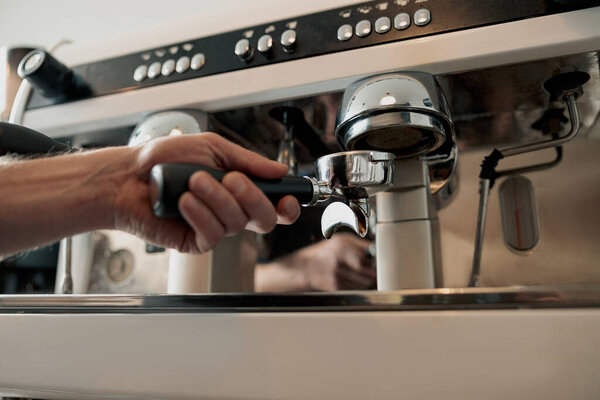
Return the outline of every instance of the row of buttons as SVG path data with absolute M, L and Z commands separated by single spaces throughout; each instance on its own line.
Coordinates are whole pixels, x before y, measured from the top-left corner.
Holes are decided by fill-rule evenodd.
M 249 61 L 253 58 L 254 52 L 249 40 L 244 37 L 237 42 L 234 49 L 234 53 L 243 61 Z M 283 49 L 286 53 L 290 53 L 294 52 L 296 44 L 296 31 L 292 29 L 288 29 L 281 34 L 280 41 Z M 273 48 L 273 39 L 271 35 L 265 34 L 259 38 L 257 45 L 258 51 L 265 55 L 269 55 Z
M 425 9 L 419 9 L 414 14 L 414 23 L 418 26 L 426 26 L 431 20 L 431 14 L 429 10 Z M 394 27 L 398 30 L 403 30 L 409 27 L 411 22 L 410 14 L 405 13 L 398 13 L 394 19 Z M 375 21 L 375 31 L 380 34 L 387 33 L 391 28 L 391 21 L 389 17 L 384 16 L 379 18 Z M 371 32 L 371 22 L 368 20 L 361 20 L 356 25 L 355 30 L 358 37 L 367 37 Z M 339 41 L 348 41 L 353 35 L 353 27 L 347 23 L 338 28 L 337 37 Z
M 160 62 L 155 62 L 149 65 L 151 66 L 143 65 L 139 65 L 135 70 L 133 75 L 134 81 L 141 82 L 147 78 L 154 79 L 160 75 L 167 76 L 171 75 L 173 72 L 182 73 L 186 72 L 190 67 L 194 70 L 199 70 L 205 65 L 205 56 L 201 53 L 197 53 L 190 59 L 189 57 L 185 56 L 180 57 L 176 62 L 172 59 L 167 60 L 162 63 Z

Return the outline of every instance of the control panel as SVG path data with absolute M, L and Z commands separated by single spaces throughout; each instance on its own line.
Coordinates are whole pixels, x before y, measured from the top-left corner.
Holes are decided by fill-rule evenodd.
M 146 50 L 122 56 L 73 67 L 73 72 L 90 90 L 79 98 L 49 97 L 36 89 L 28 105 L 29 109 L 114 93 L 121 91 L 142 88 L 276 63 L 421 37 L 569 11 L 586 7 L 560 4 L 553 0 L 511 0 L 493 1 L 471 0 L 379 0 L 260 25 Z

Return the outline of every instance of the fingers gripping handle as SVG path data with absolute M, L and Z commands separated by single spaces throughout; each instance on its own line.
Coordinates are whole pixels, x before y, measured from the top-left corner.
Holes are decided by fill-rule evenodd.
M 149 184 L 150 192 L 150 200 L 154 215 L 160 217 L 180 217 L 178 206 L 179 197 L 185 192 L 189 190 L 189 178 L 197 171 L 206 171 L 219 182 L 225 177 L 226 172 L 194 164 L 161 164 L 153 167 L 151 171 Z M 287 195 L 293 195 L 302 204 L 308 204 L 312 202 L 314 191 L 313 184 L 309 179 L 302 177 L 284 177 L 277 179 L 266 179 L 250 176 L 251 181 L 276 205 L 280 199 Z

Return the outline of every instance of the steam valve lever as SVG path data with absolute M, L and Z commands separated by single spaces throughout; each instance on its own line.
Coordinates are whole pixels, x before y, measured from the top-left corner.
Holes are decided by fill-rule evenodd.
M 150 201 L 155 216 L 162 217 L 181 217 L 177 206 L 179 197 L 188 190 L 188 183 L 192 174 L 199 171 L 207 172 L 218 181 L 222 180 L 226 172 L 194 164 L 161 164 L 152 168 L 150 176 Z M 315 178 L 309 177 L 297 177 L 287 176 L 277 179 L 266 179 L 249 176 L 253 183 L 275 204 L 286 195 L 293 195 L 303 205 L 313 205 L 327 195 L 328 189 L 317 182 Z
M 62 99 L 67 98 L 67 99 L 83 97 L 90 92 L 89 87 L 70 69 L 59 61 L 49 53 L 41 49 L 30 51 L 21 61 L 17 72 L 20 77 L 27 80 L 36 88 L 42 91 L 43 95 L 49 98 Z

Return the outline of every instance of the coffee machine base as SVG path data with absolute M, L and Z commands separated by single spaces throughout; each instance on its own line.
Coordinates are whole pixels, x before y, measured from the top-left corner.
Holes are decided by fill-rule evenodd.
M 297 295 L 264 295 L 98 296 L 0 296 L 0 395 L 51 399 L 155 398 L 168 399 L 214 398 L 257 399 L 345 398 L 350 399 L 429 398 L 461 399 L 468 398 L 504 399 L 509 398 L 596 398 L 600 390 L 595 367 L 600 360 L 597 333 L 600 327 L 600 286 L 573 287 L 411 290 L 390 292 L 317 293 Z

